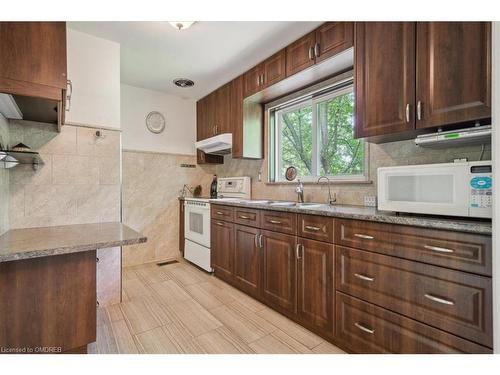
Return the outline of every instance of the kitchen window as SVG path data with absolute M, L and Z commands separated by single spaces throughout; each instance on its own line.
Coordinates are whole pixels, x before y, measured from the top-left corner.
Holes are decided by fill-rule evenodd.
M 316 181 L 319 176 L 327 176 L 333 181 L 356 182 L 368 181 L 367 164 L 368 148 L 365 142 L 354 138 L 354 96 L 352 78 L 327 88 L 323 88 L 273 108 L 269 109 L 270 121 L 270 140 L 269 181 L 274 182 L 286 181 L 284 177 L 286 169 L 290 166 L 296 166 L 299 178 L 304 181 Z

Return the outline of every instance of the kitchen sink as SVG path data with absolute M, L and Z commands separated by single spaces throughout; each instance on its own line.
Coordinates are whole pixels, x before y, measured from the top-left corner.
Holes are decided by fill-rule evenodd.
M 313 208 L 322 206 L 322 204 L 318 203 L 307 203 L 289 202 L 285 201 L 283 202 L 273 202 L 269 203 L 270 206 L 279 207 L 287 207 L 306 208 Z

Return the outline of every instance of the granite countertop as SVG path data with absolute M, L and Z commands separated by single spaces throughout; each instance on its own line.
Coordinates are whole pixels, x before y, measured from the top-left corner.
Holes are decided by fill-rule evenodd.
M 82 224 L 48 227 L 44 227 L 20 229 L 13 229 L 0 236 L 0 262 L 3 262 L 71 253 L 80 252 L 113 247 L 130 245 L 147 242 L 147 238 L 141 234 L 133 230 L 127 226 L 119 222 L 108 222 L 110 223 L 87 224 Z
M 295 207 L 271 206 L 265 203 L 255 203 L 251 200 L 211 199 L 209 202 L 224 205 L 253 208 L 318 215 L 324 216 L 362 220 L 422 227 L 488 235 L 492 234 L 492 224 L 490 220 L 484 220 L 464 219 L 445 217 L 421 215 L 398 214 L 391 212 L 379 211 L 374 207 L 347 205 L 337 205 L 331 206 L 326 204 L 322 204 L 312 207 Z

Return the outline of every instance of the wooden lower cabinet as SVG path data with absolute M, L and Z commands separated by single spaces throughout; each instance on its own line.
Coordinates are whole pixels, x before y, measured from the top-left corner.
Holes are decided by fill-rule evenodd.
M 333 333 L 333 304 L 334 282 L 333 276 L 334 264 L 334 245 L 332 244 L 306 239 L 298 238 L 299 255 L 297 265 L 298 290 L 297 291 L 298 299 L 297 312 L 301 320 L 308 324 L 320 329 L 325 332 Z
M 259 297 L 261 286 L 261 249 L 259 246 L 259 238 L 260 230 L 255 228 L 235 224 L 234 229 L 235 244 L 234 249 L 234 280 L 236 285 L 242 290 L 255 297 Z
M 234 263 L 234 224 L 220 220 L 212 220 L 211 225 L 211 265 L 214 270 L 216 276 L 226 279 L 231 279 L 233 275 Z
M 268 231 L 261 231 L 261 244 L 263 251 L 263 277 L 262 298 L 268 303 L 288 312 L 296 312 L 296 236 Z
M 353 297 L 337 292 L 335 297 L 336 303 L 336 335 L 337 341 L 342 342 L 343 346 L 350 351 L 357 353 L 385 353 L 418 354 L 472 353 L 485 354 L 492 353 L 492 350 L 426 325 Z

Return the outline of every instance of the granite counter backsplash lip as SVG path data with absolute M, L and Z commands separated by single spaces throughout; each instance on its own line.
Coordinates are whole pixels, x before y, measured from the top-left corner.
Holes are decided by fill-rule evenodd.
M 371 207 L 348 205 L 338 205 L 330 206 L 325 204 L 315 207 L 294 207 L 272 206 L 268 204 L 258 203 L 249 203 L 252 201 L 233 201 L 227 200 L 211 199 L 210 202 L 215 204 L 259 209 L 317 215 L 341 218 L 361 220 L 421 227 L 488 235 L 492 235 L 492 226 L 491 221 L 479 221 L 456 218 L 456 219 L 447 217 L 410 215 L 398 215 L 392 212 L 384 212 L 378 211 L 375 207 Z
M 107 223 L 85 224 L 79 224 L 59 226 L 18 229 L 12 229 L 0 236 L 0 262 L 4 262 L 73 253 L 120 246 L 124 246 L 147 242 L 146 237 L 123 224 L 119 222 L 109 222 Z

